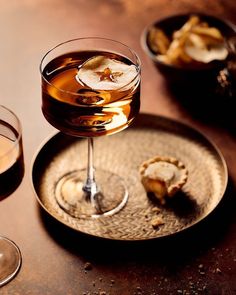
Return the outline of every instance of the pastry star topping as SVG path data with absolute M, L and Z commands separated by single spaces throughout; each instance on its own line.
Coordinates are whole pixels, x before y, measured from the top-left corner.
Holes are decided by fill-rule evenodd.
M 97 71 L 96 74 L 98 74 L 100 77 L 100 81 L 102 81 L 107 80 L 112 82 L 116 82 L 116 77 L 119 77 L 124 73 L 120 72 L 112 72 L 109 67 L 107 67 L 102 71 Z

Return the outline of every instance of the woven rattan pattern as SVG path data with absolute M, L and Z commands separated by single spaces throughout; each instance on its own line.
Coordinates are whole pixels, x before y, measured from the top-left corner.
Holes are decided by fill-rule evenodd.
M 95 139 L 95 167 L 114 172 L 120 175 L 125 179 L 129 192 L 129 201 L 123 210 L 117 214 L 109 217 L 102 217 L 95 219 L 78 219 L 71 217 L 60 208 L 55 200 L 54 189 L 57 179 L 66 172 L 86 167 L 86 160 L 87 144 L 86 140 L 80 140 L 70 139 L 60 133 L 50 139 L 43 147 L 36 158 L 33 168 L 33 182 L 39 202 L 53 217 L 70 227 L 78 231 L 99 237 L 121 240 L 142 240 L 156 238 L 170 235 L 189 227 L 206 217 L 218 204 L 224 193 L 227 180 L 227 172 L 224 160 L 218 151 L 208 140 L 195 130 L 171 120 L 161 117 L 146 115 L 140 115 L 135 125 L 115 135 Z M 141 163 L 156 155 L 165 155 L 175 157 L 184 163 L 189 173 L 188 180 L 181 192 L 175 196 L 162 206 L 148 197 L 140 181 L 138 170 Z M 151 223 L 156 215 L 163 220 L 164 224 L 154 229 Z M 154 207 L 158 207 L 160 212 L 155 212 Z

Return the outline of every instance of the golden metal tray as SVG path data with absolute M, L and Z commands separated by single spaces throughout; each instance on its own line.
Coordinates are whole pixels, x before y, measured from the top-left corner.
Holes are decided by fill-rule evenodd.
M 115 215 L 93 219 L 78 219 L 70 216 L 60 208 L 55 199 L 54 190 L 56 179 L 66 171 L 86 167 L 87 151 L 87 140 L 67 136 L 59 132 L 48 140 L 40 149 L 34 159 L 32 167 L 32 182 L 39 204 L 54 218 L 67 226 L 76 230 L 93 236 L 116 240 L 123 240 L 132 241 L 152 239 L 171 235 L 190 227 L 202 220 L 217 206 L 224 194 L 228 179 L 227 169 L 224 158 L 214 144 L 196 130 L 176 121 L 167 118 L 145 114 L 140 114 L 133 125 L 121 132 L 111 136 L 105 136 L 95 139 L 95 167 L 104 169 L 119 174 L 125 179 L 129 192 L 128 202 L 122 211 Z M 140 181 L 138 169 L 141 163 L 156 155 L 165 155 L 175 157 L 184 163 L 189 172 L 188 180 L 181 192 L 176 195 L 164 205 L 156 203 L 148 197 Z M 151 222 L 156 216 L 160 217 L 164 224 L 154 229 Z M 157 214 L 156 206 L 161 210 Z

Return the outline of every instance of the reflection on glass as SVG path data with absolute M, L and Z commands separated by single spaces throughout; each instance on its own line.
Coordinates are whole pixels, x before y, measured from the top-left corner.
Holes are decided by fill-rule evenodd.
M 20 121 L 15 114 L 3 106 L 0 106 L 0 199 L 2 200 L 8 196 L 19 186 L 24 174 L 23 152 L 22 145 L 22 134 Z M 21 265 L 21 256 L 19 248 L 17 247 L 15 243 L 5 237 L 0 236 L 0 286 L 1 286 L 10 281 L 17 273 Z
M 97 169 L 95 174 L 93 163 L 93 138 L 99 136 L 110 135 L 123 130 L 130 125 L 139 111 L 140 105 L 140 63 L 136 54 L 127 46 L 115 41 L 101 38 L 84 38 L 71 40 L 58 45 L 47 53 L 41 62 L 42 86 L 42 111 L 49 123 L 63 132 L 72 136 L 88 138 L 88 164 L 87 169 L 72 171 L 68 170 L 67 174 L 61 176 L 56 185 L 55 192 L 56 199 L 60 207 L 74 217 L 87 218 L 114 214 L 124 207 L 128 198 L 128 192 L 123 179 L 114 173 Z

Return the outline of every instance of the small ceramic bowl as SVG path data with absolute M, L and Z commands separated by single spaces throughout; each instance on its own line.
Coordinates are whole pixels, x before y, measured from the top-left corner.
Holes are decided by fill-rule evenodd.
M 171 40 L 173 32 L 181 28 L 189 19 L 191 15 L 195 15 L 199 16 L 200 20 L 204 22 L 207 22 L 210 27 L 214 27 L 218 29 L 226 40 L 232 36 L 236 35 L 236 26 L 230 22 L 217 18 L 217 17 L 200 13 L 190 13 L 188 14 L 176 15 L 172 16 L 159 20 L 158 20 L 146 27 L 142 35 L 142 40 L 141 40 L 143 49 L 155 64 L 158 69 L 163 75 L 169 83 L 174 83 L 188 85 L 185 83 L 192 83 L 196 84 L 203 83 L 208 83 L 211 79 L 215 79 L 216 75 L 221 69 L 225 67 L 226 63 L 226 59 L 221 61 L 212 61 L 206 64 L 202 63 L 196 66 L 186 67 L 185 66 L 168 64 L 161 61 L 156 58 L 157 55 L 151 48 L 148 41 L 150 30 L 152 28 L 160 28 Z

